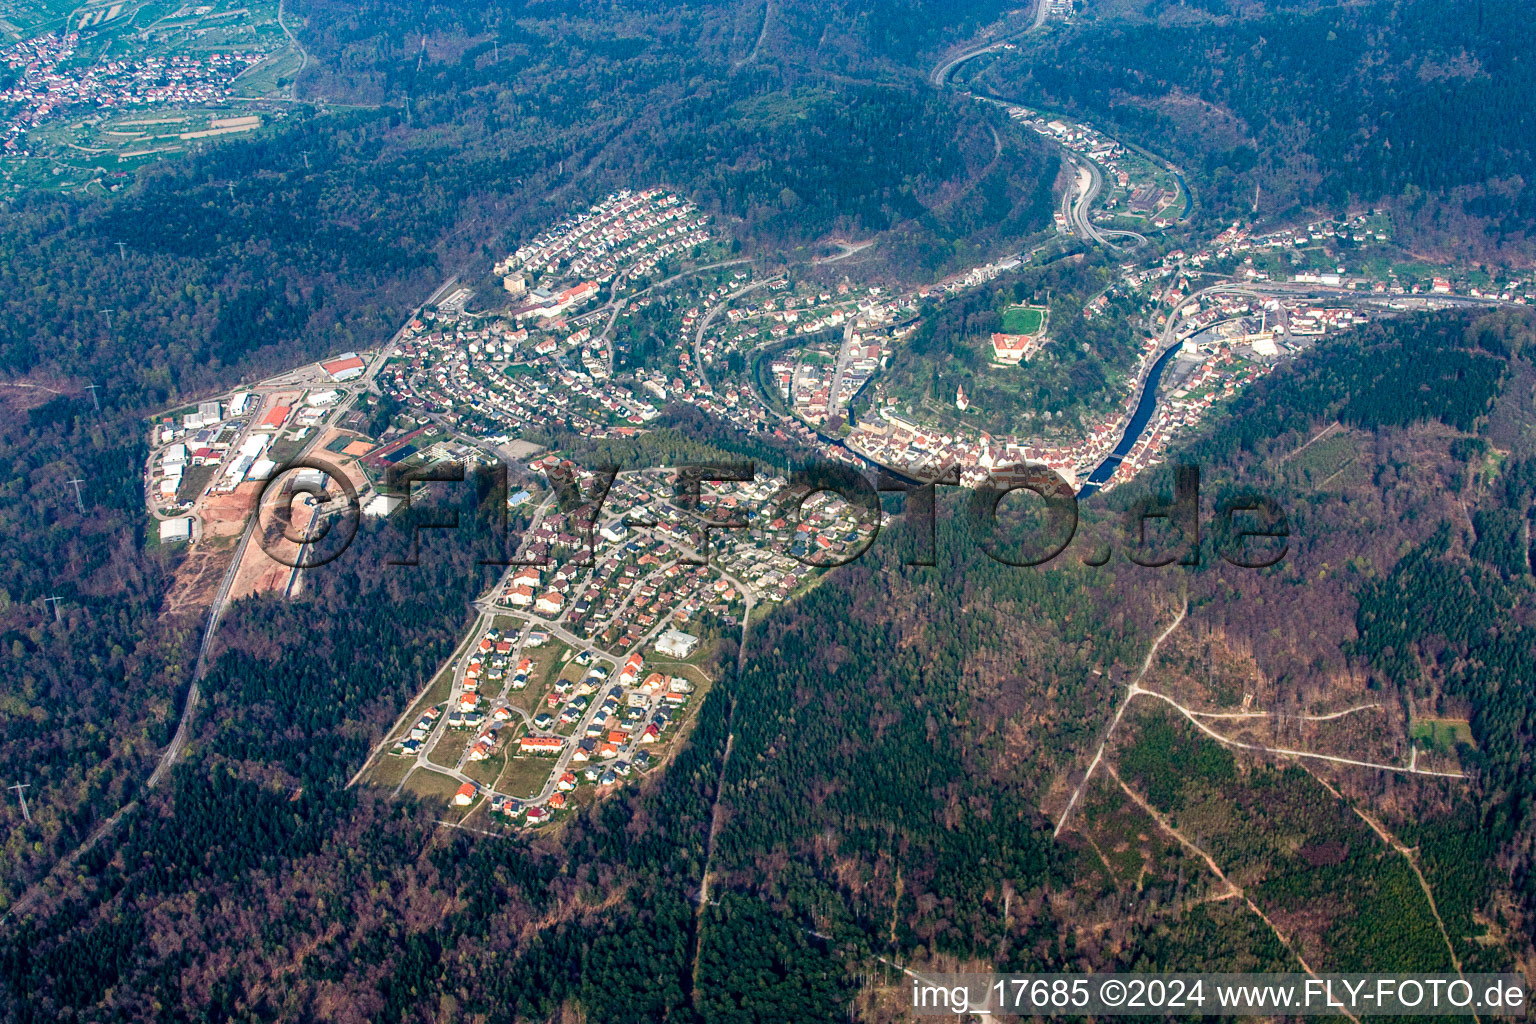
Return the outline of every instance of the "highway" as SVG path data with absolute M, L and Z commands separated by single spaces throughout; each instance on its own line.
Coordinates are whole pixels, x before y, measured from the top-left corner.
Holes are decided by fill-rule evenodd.
M 1091 207 L 1103 189 L 1103 174 L 1097 163 L 1089 158 L 1082 157 L 1063 147 L 1063 155 L 1073 169 L 1073 181 L 1063 195 L 1061 209 L 1070 231 L 1080 237 L 1117 250 L 1125 248 L 1111 239 L 1123 238 L 1132 240 L 1133 247 L 1145 244 L 1147 239 L 1138 232 L 1121 229 L 1100 228 L 1093 224 L 1090 217 Z
M 1103 174 L 1096 162 L 1060 145 L 1062 155 L 1072 169 L 1073 179 L 1061 198 L 1061 212 L 1069 232 L 1080 238 L 1117 250 L 1125 247 L 1112 239 L 1129 239 L 1133 248 L 1146 244 L 1147 239 L 1138 232 L 1121 229 L 1098 228 L 1091 222 L 1090 211 L 1103 187 Z M 1029 27 L 984 44 L 974 46 L 942 61 L 930 72 L 929 81 L 934 88 L 944 88 L 957 67 L 971 60 L 1009 45 L 1015 40 L 1042 27 L 1048 15 L 1048 0 L 1037 0 L 1032 21 Z M 1006 108 L 1020 105 L 999 97 L 962 90 L 965 95 Z M 1169 164 L 1168 168 L 1178 176 L 1178 171 Z
M 1097 163 L 1074 152 L 1064 145 L 1059 145 L 1061 152 L 1072 172 L 1072 179 L 1061 197 L 1060 212 L 1069 232 L 1080 238 L 1117 250 L 1125 247 L 1111 239 L 1129 239 L 1133 248 L 1145 244 L 1147 239 L 1138 232 L 1120 229 L 1099 228 L 1091 222 L 1090 212 L 1103 187 L 1103 174 Z M 930 82 L 937 87 L 945 85 L 954 69 L 963 63 L 983 54 L 997 50 L 1022 33 L 972 49 L 939 65 L 930 75 Z M 969 96 L 1006 108 L 1016 105 L 995 97 L 966 92 Z M 1037 6 L 1037 19 L 1030 31 L 1042 24 L 1047 2 L 1042 0 Z
M 1025 29 L 1011 33 L 991 42 L 974 47 L 942 62 L 934 68 L 929 77 L 930 84 L 935 87 L 943 87 L 948 84 L 949 77 L 958 66 L 986 53 L 993 52 L 1029 32 L 1037 30 L 1043 26 L 1048 15 L 1049 7 L 1048 0 L 1036 0 L 1031 24 Z

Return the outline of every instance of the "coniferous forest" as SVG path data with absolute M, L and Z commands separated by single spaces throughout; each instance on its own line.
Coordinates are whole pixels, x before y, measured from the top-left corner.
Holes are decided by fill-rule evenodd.
M 1530 51 L 1536 44 L 1525 9 L 1516 3 L 1250 4 L 1218 0 L 1199 4 L 1141 3 L 1137 18 L 1103 19 L 1107 5 L 1091 5 L 1082 29 L 1001 59 L 980 73 L 976 84 L 996 94 L 1103 121 L 1187 168 L 1200 187 L 1201 215 L 1221 224 L 1249 212 L 1258 184 L 1261 212 L 1283 217 L 1321 206 L 1375 205 L 1389 210 L 1410 246 L 1480 260 L 1507 258 L 1529 265 L 1536 199 L 1527 171 L 1531 164 Z
M 1407 314 L 1333 335 L 1239 395 L 1152 472 L 1080 504 L 1076 539 L 1049 565 L 1022 569 L 993 557 L 1012 534 L 977 524 L 970 495 L 939 488 L 935 565 L 919 565 L 923 524 L 888 493 L 889 524 L 867 553 L 751 623 L 743 660 L 731 633 L 705 666 L 716 681 L 667 764 L 544 831 L 491 836 L 441 826 L 442 805 L 348 782 L 390 724 L 451 656 L 486 585 L 495 493 L 486 479 L 455 491 L 462 528 L 424 541 L 419 566 L 393 566 L 433 508 L 365 522 L 347 556 L 309 573 L 302 597 L 239 600 L 221 621 L 187 751 L 157 789 L 144 784 L 177 726 L 206 620 L 166 600 L 184 563 L 152 540 L 144 506 L 145 423 L 201 395 L 384 338 L 448 275 L 471 279 L 552 220 L 610 190 L 665 181 L 717 218 L 748 256 L 854 235 L 880 238 L 879 279 L 936 278 L 1045 230 L 1060 162 L 1043 143 L 992 140 L 1005 113 L 921 85 L 931 59 L 1007 13 L 993 2 L 774 3 L 774 45 L 745 63 L 760 22 L 732 3 L 447 5 L 296 3 L 313 66 L 298 88 L 314 102 L 279 131 L 149 167 L 110 198 L 27 194 L 0 209 L 0 534 L 6 541 L 0 592 L 0 781 L 30 780 L 31 822 L 8 800 L 0 813 L 0 915 L 39 896 L 0 928 L 0 1020 L 29 1021 L 784 1021 L 901 1019 L 899 963 L 936 971 L 1149 971 L 1505 971 L 1530 962 L 1536 907 L 1536 622 L 1536 319 L 1523 311 Z M 1021 77 L 1000 57 L 986 81 L 1155 135 L 1199 171 L 1204 216 L 1225 217 L 1258 176 L 1290 206 L 1383 201 L 1432 246 L 1470 224 L 1469 252 L 1522 252 L 1529 229 L 1525 23 L 1512 5 L 1451 5 L 1438 21 L 1464 61 L 1420 67 L 1418 31 L 1374 25 L 1375 6 L 1211 3 L 1176 25 L 1156 3 L 1118 28 L 1091 20 L 1043 45 L 1079 53 Z M 1100 410 L 1112 363 L 1136 344 L 1129 330 L 1082 320 L 1082 302 L 1115 277 L 1114 260 L 1067 258 L 947 308 L 917 333 L 895 372 L 968 379 L 967 340 L 997 328 L 997 305 L 1055 291 L 1075 350 L 1044 366 L 1032 402 L 1075 393 L 1074 416 Z M 577 461 L 798 460 L 793 440 L 740 433 L 678 405 L 640 440 L 540 437 Z M 1267 709 L 1233 734 L 1251 743 L 1463 770 L 1464 780 L 1265 755 L 1216 742 L 1169 702 L 1139 696 L 1107 734 L 1134 680 L 1191 707 Z M 1197 556 L 1155 569 L 1134 563 L 1141 510 L 1171 500 L 1175 462 L 1201 466 L 1201 538 L 1179 537 Z M 1285 511 L 1287 557 L 1263 570 L 1224 561 L 1219 506 L 1257 493 Z M 1185 125 L 1157 98 L 1195 94 L 1243 121 L 1230 140 Z M 1371 79 L 1331 46 L 1397 70 Z M 1410 2 L 1392 6 L 1398 28 L 1430 20 Z M 1240 59 L 1212 75 L 1216 32 Z M 1359 119 L 1388 123 L 1391 148 L 1359 130 Z M 1107 769 L 1075 789 L 1102 743 Z M 1364 116 L 1335 102 L 1352 88 Z

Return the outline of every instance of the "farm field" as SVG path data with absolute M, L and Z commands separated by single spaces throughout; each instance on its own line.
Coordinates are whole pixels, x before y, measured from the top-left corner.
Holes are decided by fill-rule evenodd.
M 34 189 L 99 193 L 115 191 L 144 163 L 261 131 L 290 115 L 291 83 L 308 58 L 283 30 L 275 0 L 239 3 L 228 0 L 205 4 L 141 3 L 98 0 L 85 4 L 20 4 L 9 0 L 0 6 L 0 76 L 8 76 L 13 100 L 0 106 L 0 195 Z M 70 82 L 72 101 L 59 105 L 52 90 L 60 79 Z

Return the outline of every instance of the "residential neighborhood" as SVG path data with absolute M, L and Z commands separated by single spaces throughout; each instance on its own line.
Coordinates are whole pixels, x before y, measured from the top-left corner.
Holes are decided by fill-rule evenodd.
M 739 632 L 756 609 L 790 598 L 818 574 L 818 559 L 858 549 L 870 536 L 853 509 L 836 495 L 789 487 L 782 477 L 710 484 L 695 503 L 677 495 L 677 473 L 666 470 L 627 471 L 614 479 L 600 508 L 591 499 L 561 512 L 556 495 L 568 482 L 579 495 L 596 491 L 596 475 L 550 455 L 529 464 L 540 480 L 538 506 L 517 553 L 520 565 L 511 566 L 480 604 L 481 617 L 456 656 L 393 731 L 371 777 L 414 792 L 442 792 L 451 779 L 455 805 L 489 812 L 497 821 L 529 827 L 549 822 L 573 802 L 586 801 L 663 761 L 711 680 L 705 673 L 717 638 Z M 735 515 L 741 528 L 704 530 Z M 787 504 L 802 509 L 796 523 L 785 513 Z
M 78 32 L 37 36 L 0 49 L 0 64 L 14 72 L 14 83 L 0 91 L 0 110 L 7 114 L 0 126 L 0 153 L 19 154 L 26 148 L 26 132 L 42 125 L 49 117 L 83 107 L 106 109 L 142 106 L 203 104 L 227 99 L 231 94 L 230 82 L 243 71 L 264 59 L 265 53 L 256 51 L 211 52 L 203 55 L 178 54 L 127 59 L 110 59 L 80 66 L 72 60 L 81 39 Z
M 193 542 L 246 513 L 217 504 L 259 487 L 289 459 L 314 450 L 336 460 L 371 516 L 387 515 L 404 500 L 385 483 L 394 471 L 443 463 L 503 465 L 510 473 L 506 507 L 523 518 L 517 563 L 479 600 L 477 620 L 455 657 L 427 685 L 371 759 L 366 776 L 376 784 L 445 800 L 477 828 L 538 827 L 665 762 L 710 684 L 716 650 L 770 604 L 794 599 L 825 569 L 859 554 L 875 532 L 869 511 L 761 466 L 752 480 L 689 483 L 675 468 L 626 469 L 608 478 L 546 449 L 544 440 L 570 431 L 590 439 L 631 440 L 652 429 L 666 405 L 690 405 L 743 433 L 794 442 L 831 460 L 866 470 L 879 465 L 918 479 L 950 471 L 970 487 L 1023 462 L 1049 467 L 1072 487 L 1108 488 L 1157 463 L 1172 442 L 1241 389 L 1320 338 L 1397 310 L 1527 301 L 1531 283 L 1519 278 L 1478 281 L 1383 262 L 1373 254 L 1385 231 L 1376 215 L 1255 236 L 1236 223 L 1205 247 L 1123 264 L 1119 277 L 1080 314 L 1140 309 L 1140 344 L 1120 405 L 1075 433 L 997 435 L 965 425 L 975 400 L 960 386 L 952 399 L 960 418 L 937 426 L 884 387 L 881 374 L 927 312 L 1028 263 L 1035 253 L 988 262 L 928 286 L 899 292 L 725 259 L 702 214 L 671 191 L 617 192 L 517 249 L 494 267 L 495 294 L 476 304 L 476 289 L 446 286 L 377 351 L 346 353 L 164 416 L 153 424 L 145 495 L 166 543 Z M 1003 310 L 1004 328 L 980 339 L 996 374 L 1025 374 L 1052 342 L 1052 306 L 1025 302 Z M 1123 152 L 1097 133 L 1054 120 L 1037 127 L 1114 169 Z M 658 324 L 663 345 L 640 365 L 629 366 L 637 323 Z M 299 590 L 299 570 L 236 591 Z M 1345 257 L 1340 239 L 1369 251 Z

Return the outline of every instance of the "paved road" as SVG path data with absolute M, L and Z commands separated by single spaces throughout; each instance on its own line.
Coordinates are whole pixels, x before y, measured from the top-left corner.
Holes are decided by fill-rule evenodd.
M 307 51 L 297 37 L 288 27 L 283 20 L 285 0 L 279 0 L 276 13 L 276 20 L 279 27 L 283 32 L 292 47 L 296 47 L 301 55 L 301 65 L 292 75 L 287 89 L 289 101 L 297 101 L 296 92 L 298 80 L 307 67 L 309 56 Z
M 1409 294 L 1395 295 L 1327 285 L 1287 282 L 1256 282 L 1224 282 L 1202 290 L 1201 294 L 1225 292 L 1282 298 L 1293 301 L 1308 299 L 1354 305 L 1374 306 L 1391 310 L 1407 312 L 1449 308 L 1498 308 L 1515 304 L 1493 297 L 1478 297 L 1450 294 Z
M 828 405 L 829 413 L 835 413 L 839 406 L 838 395 L 852 355 L 857 318 L 854 314 L 846 322 L 842 340 L 840 345 L 836 367 L 828 397 Z
M 192 720 L 200 700 L 200 680 L 205 676 L 212 644 L 238 570 L 259 521 L 259 511 L 251 516 L 211 605 L 209 617 L 201 640 L 192 678 L 176 732 L 145 784 L 150 789 L 157 787 L 166 776 L 188 740 Z
M 1035 16 L 1027 28 L 1019 32 L 1011 32 L 1007 35 L 982 45 L 975 46 L 938 63 L 928 74 L 928 83 L 936 89 L 941 89 L 949 83 L 949 75 L 954 74 L 955 68 L 969 60 L 973 60 L 983 54 L 991 54 L 1027 32 L 1033 32 L 1046 22 L 1046 14 L 1049 10 L 1049 0 L 1035 0 Z
M 605 343 L 607 373 L 611 376 L 613 371 L 613 352 L 610 336 L 618 318 L 630 302 L 653 291 L 664 288 L 681 279 L 709 270 L 754 262 L 751 256 L 698 266 L 682 271 L 621 299 L 616 296 L 619 285 L 628 278 L 635 268 L 632 264 L 615 281 L 610 290 L 611 299 L 601 309 L 611 309 L 611 314 L 602 332 L 598 335 Z
M 1120 431 L 1115 445 L 1092 463 L 1081 476 L 1085 481 L 1101 467 L 1115 458 L 1112 450 L 1119 447 L 1140 403 L 1150 379 L 1151 370 L 1169 349 L 1182 343 L 1183 339 L 1176 334 L 1182 309 L 1209 293 L 1219 290 L 1219 286 L 1193 293 L 1178 302 L 1170 311 L 1157 346 L 1139 365 L 1133 390 L 1125 406 L 1125 429 Z
M 600 701 L 594 700 L 572 734 L 572 740 L 561 753 L 542 791 L 524 804 L 543 804 L 554 793 L 559 776 L 567 769 L 575 750 L 575 740 L 583 735 L 600 708 Z M 538 628 L 547 630 L 577 649 L 592 649 L 597 660 L 606 661 L 616 669 L 622 664 L 618 659 L 600 653 L 587 641 L 579 639 L 559 625 L 525 613 L 509 613 L 502 609 L 501 614 L 513 614 L 528 621 Z M 743 596 L 744 608 L 741 645 L 738 657 L 738 673 L 745 664 L 746 638 L 752 611 L 757 599 L 755 591 L 741 580 L 713 566 L 711 570 L 736 587 Z M 630 759 L 639 744 L 639 738 L 659 707 L 659 698 L 652 698 L 645 716 L 632 731 L 630 743 L 620 750 L 615 760 Z M 671 623 L 670 615 L 663 615 L 639 641 L 626 650 L 625 656 L 634 651 L 644 651 Z M 689 558 L 697 559 L 697 552 L 688 547 L 644 531 L 658 541 Z M 609 681 L 615 677 L 611 671 Z
M 733 300 L 755 289 L 764 287 L 781 279 L 777 276 L 747 284 L 728 294 L 712 307 L 701 320 L 695 334 L 693 349 L 695 366 L 706 391 L 713 391 L 702 355 L 702 342 L 705 331 L 720 314 L 725 311 Z
M 475 604 L 479 614 L 464 644 L 454 653 L 455 669 L 447 707 L 453 707 L 462 692 L 463 679 L 473 644 L 496 616 L 513 618 L 522 624 L 512 660 L 521 657 L 528 634 L 535 629 L 547 632 L 576 651 L 589 651 L 593 662 L 609 666 L 604 689 L 615 680 L 623 658 L 633 651 L 644 651 L 671 623 L 670 615 L 662 615 L 646 634 L 619 656 L 606 655 L 589 640 L 576 636 L 563 624 L 570 607 L 553 619 L 498 603 L 506 581 L 514 570 L 509 573 Z M 518 714 L 533 735 L 559 735 L 567 742 L 553 762 L 543 787 L 530 797 L 508 793 L 527 807 L 545 805 L 558 789 L 558 781 L 573 762 L 576 745 L 601 710 L 602 699 L 594 699 L 568 734 L 534 729 L 530 716 L 500 699 L 489 710 L 505 705 Z M 496 791 L 482 786 L 463 772 L 465 762 L 463 752 L 452 767 L 428 759 L 427 755 L 447 731 L 446 714 L 438 719 L 417 753 L 409 774 L 419 769 L 436 772 L 462 782 L 474 782 L 487 796 Z M 738 655 L 738 674 L 745 665 L 746 641 L 752 614 L 758 599 L 753 587 L 712 565 L 711 570 L 737 588 L 744 598 L 741 644 Z M 631 739 L 614 758 L 601 761 L 605 765 L 631 758 L 641 744 L 640 738 L 660 706 L 660 695 L 649 698 L 643 717 L 630 727 Z M 348 785 L 355 784 L 407 719 L 403 713 Z M 693 549 L 647 530 L 636 531 L 695 561 L 699 557 Z M 621 610 L 644 583 L 653 581 L 669 567 L 678 563 L 676 559 L 653 570 L 634 585 Z
M 217 629 L 228 604 L 230 592 L 252 538 L 260 527 L 261 511 L 259 507 L 252 511 L 224 577 L 211 605 L 187 697 L 176 732 L 146 784 L 148 788 L 155 788 L 165 777 L 185 746 L 200 697 L 199 682 L 206 673 L 209 655 Z M 403 333 L 404 327 L 376 356 L 365 372 L 352 387 L 348 395 L 337 403 L 331 414 L 313 429 L 312 434 L 300 450 L 297 458 L 301 459 L 309 455 L 324 433 L 327 426 L 340 422 L 350 408 L 369 387 Z M 294 578 L 290 575 L 289 588 L 293 586 Z M 274 494 L 271 502 L 279 501 L 279 497 Z
M 1198 290 L 1181 299 L 1170 309 L 1157 347 L 1138 369 L 1134 400 L 1127 405 L 1128 410 L 1135 409 L 1148 382 L 1151 368 L 1171 347 L 1183 343 L 1177 332 L 1182 320 L 1183 310 L 1209 296 L 1217 294 L 1238 294 L 1258 298 L 1279 298 L 1289 301 L 1308 299 L 1346 305 L 1367 306 L 1399 311 L 1409 311 L 1439 308 L 1492 308 L 1510 304 L 1493 298 L 1450 295 L 1389 295 L 1330 286 L 1276 282 L 1221 282 Z M 1106 456 L 1089 469 L 1090 474 L 1110 456 Z M 1180 263 L 1172 278 L 1176 282 Z
M 1087 216 L 1087 210 L 1102 188 L 1102 176 L 1097 167 L 1092 161 L 1080 159 L 1069 151 L 1064 151 L 1066 159 L 1073 170 L 1073 180 L 1063 197 L 1062 208 L 1070 230 L 1086 240 L 1106 244 L 1096 231 Z
M 1070 165 L 1074 168 L 1074 181 L 1063 197 L 1062 210 L 1070 229 L 1081 238 L 1118 250 L 1124 247 L 1111 239 L 1118 238 L 1130 239 L 1135 247 L 1145 244 L 1147 240 L 1141 233 L 1122 229 L 1100 228 L 1091 222 L 1090 212 L 1103 187 L 1103 172 L 1094 160 L 1074 153 L 1064 147 L 1063 152 Z M 1087 185 L 1074 197 L 1074 193 L 1084 171 L 1088 177 Z
M 936 87 L 942 87 L 946 85 L 950 76 L 958 66 L 981 55 L 999 49 L 1028 32 L 1036 31 L 1044 24 L 1048 13 L 1048 0 L 1036 0 L 1032 22 L 1026 29 L 1012 33 L 991 42 L 970 48 L 953 57 L 943 61 L 934 68 L 929 77 L 930 84 Z
M 469 632 L 456 648 L 445 664 L 430 676 L 427 685 L 413 697 L 392 725 L 388 728 L 360 767 L 348 781 L 346 788 L 354 787 L 383 752 L 389 747 L 391 738 L 410 720 L 414 717 L 416 705 L 429 689 L 441 670 L 456 663 L 467 654 L 471 644 L 477 641 L 482 633 L 477 629 Z
M 811 260 L 812 266 L 822 266 L 846 259 L 873 246 L 875 241 L 871 240 L 859 243 L 835 242 L 841 251 L 835 255 L 824 257 L 816 257 Z
M 1142 246 L 1147 240 L 1141 233 L 1120 229 L 1099 228 L 1091 223 L 1089 212 L 1103 185 L 1102 173 L 1096 162 L 1061 145 L 1062 154 L 1074 171 L 1074 179 L 1062 197 L 1061 210 L 1069 229 L 1080 238 L 1117 250 L 1124 247 L 1111 239 L 1121 238 L 1130 240 L 1134 246 Z M 975 46 L 941 62 L 929 73 L 930 85 L 938 88 L 946 87 L 956 67 L 975 58 L 1004 47 L 1024 35 L 1039 29 L 1046 21 L 1049 0 L 1037 0 L 1031 25 L 1027 28 L 991 42 Z M 1005 107 L 1018 106 L 998 97 L 967 92 L 967 95 Z M 1090 180 L 1079 192 L 1078 184 L 1080 172 L 1086 172 Z M 999 155 L 1002 147 L 993 132 Z M 1177 170 L 1169 163 L 1168 168 L 1176 174 Z
M 463 683 L 471 653 L 478 640 L 488 629 L 496 616 L 510 617 L 522 623 L 510 660 L 515 663 L 522 656 L 529 633 L 534 629 L 546 631 L 578 651 L 591 648 L 590 643 L 575 636 L 557 622 L 544 620 L 524 611 L 500 605 L 498 600 L 508 581 L 518 568 L 513 565 L 475 605 L 478 613 L 466 639 L 452 655 L 454 672 L 445 708 L 453 709 L 463 692 Z M 448 731 L 446 712 L 439 717 L 423 741 L 405 778 L 417 770 L 431 771 L 485 788 L 463 772 L 468 745 L 464 744 L 454 765 L 450 766 L 429 759 L 428 755 Z M 574 739 L 581 737 L 602 703 L 594 699 L 555 764 L 543 790 L 532 799 L 518 798 L 527 806 L 543 804 L 555 792 L 558 781 L 574 752 Z M 519 717 L 532 735 L 558 735 L 553 732 L 535 729 L 530 715 L 501 697 L 490 705 L 488 714 L 503 706 Z M 354 785 L 390 742 L 390 738 L 406 721 L 406 714 L 402 714 L 349 783 Z M 524 535 L 528 538 L 554 504 L 550 498 L 540 506 Z M 593 660 L 609 664 L 611 676 L 620 663 L 612 657 L 592 649 Z M 404 786 L 406 779 L 402 779 L 396 793 Z

